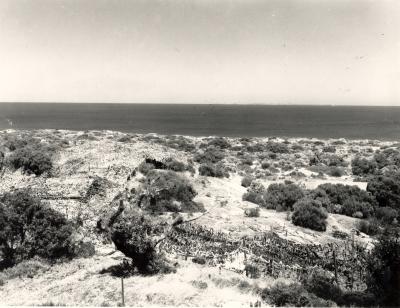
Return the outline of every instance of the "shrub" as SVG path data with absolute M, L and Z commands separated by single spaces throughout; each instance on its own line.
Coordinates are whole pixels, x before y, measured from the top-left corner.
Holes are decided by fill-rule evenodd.
M 208 148 L 202 153 L 197 153 L 194 157 L 194 161 L 198 162 L 199 163 L 211 163 L 213 164 L 219 162 L 224 159 L 225 155 L 223 152 L 218 149 L 211 147 L 212 148 Z
M 333 278 L 328 276 L 326 272 L 318 271 L 312 274 L 306 281 L 304 286 L 308 292 L 312 293 L 321 298 L 328 300 L 337 301 L 341 297 L 342 293 L 341 289 L 334 283 Z
M 348 307 L 375 307 L 377 302 L 375 296 L 371 293 L 359 291 L 346 291 L 336 301 L 338 305 Z
M 376 173 L 378 167 L 376 162 L 372 160 L 370 160 L 357 156 L 352 160 L 351 165 L 352 169 L 352 173 L 357 176 L 362 176 L 371 175 Z
M 202 205 L 194 202 L 193 199 L 197 194 L 193 187 L 186 178 L 172 171 L 164 171 L 152 170 L 147 175 L 145 181 L 139 190 L 138 194 L 142 196 L 139 206 L 147 210 L 154 212 L 192 212 L 203 211 L 204 209 Z
M 400 284 L 400 243 L 398 240 L 398 234 L 390 235 L 390 234 L 379 237 L 379 242 L 377 243 L 368 257 L 367 264 L 367 286 L 370 292 L 372 292 L 376 297 L 380 306 L 399 307 L 400 305 L 399 289 L 398 288 Z
M 317 186 L 317 189 L 325 192 L 330 201 L 331 205 L 340 205 L 341 212 L 337 213 L 352 216 L 355 212 L 360 211 L 367 217 L 373 213 L 373 207 L 375 206 L 376 202 L 375 198 L 369 193 L 360 189 L 358 186 L 352 186 L 340 184 L 335 184 L 328 183 Z
M 50 266 L 46 261 L 39 258 L 35 258 L 23 261 L 20 263 L 10 268 L 8 268 L 0 272 L 0 279 L 4 281 L 15 278 L 32 278 L 39 274 L 44 272 L 48 270 Z
M 144 175 L 147 175 L 151 170 L 155 169 L 154 165 L 149 163 L 147 163 L 144 161 L 138 166 L 138 170 Z
M 73 257 L 73 251 L 72 236 L 73 230 L 72 225 L 67 221 L 65 217 L 56 211 L 43 205 L 39 200 L 32 197 L 32 193 L 27 190 L 21 190 L 3 195 L 0 199 L 0 248 L 3 259 L 2 264 L 3 267 L 11 266 L 23 260 L 37 256 L 48 259 L 53 260 L 65 257 Z
M 194 257 L 193 259 L 192 257 L 192 262 L 195 263 L 203 265 L 206 264 L 206 259 L 203 257 Z
M 253 178 L 249 176 L 244 176 L 246 177 L 243 177 L 241 182 L 241 186 L 246 187 L 246 188 L 249 187 L 254 179 L 255 178 Z
M 379 232 L 379 225 L 376 219 L 371 219 L 369 220 L 362 220 L 357 223 L 357 226 L 356 226 L 359 231 L 371 236 L 377 235 Z
M 248 217 L 259 217 L 260 215 L 260 209 L 258 208 L 249 208 L 251 209 L 246 209 L 245 211 L 245 215 Z
M 193 286 L 199 289 L 207 289 L 208 285 L 206 282 L 198 280 L 195 280 L 191 282 Z
M 299 200 L 304 197 L 304 192 L 300 187 L 295 184 L 283 184 L 281 183 L 277 184 L 275 183 L 270 185 L 264 195 L 265 204 L 267 208 L 275 209 L 279 211 L 293 210 L 293 205 Z
M 205 146 L 209 147 L 213 147 L 223 149 L 229 149 L 231 146 L 229 142 L 223 137 L 213 137 L 215 138 L 210 138 Z
M 149 275 L 172 272 L 173 268 L 169 265 L 163 254 L 157 252 L 156 247 L 157 240 L 153 239 L 163 234 L 164 230 L 160 225 L 148 217 L 135 213 L 130 214 L 119 218 L 117 222 L 113 225 L 111 233 L 111 239 L 115 245 L 116 248 L 132 260 L 132 267 L 137 270 L 140 274 Z
M 200 165 L 198 170 L 200 175 L 205 176 L 216 177 L 218 178 L 229 177 L 229 173 L 226 171 L 225 167 L 221 164 L 212 164 L 206 163 L 208 164 L 202 164 Z
M 336 167 L 331 167 L 330 169 L 329 167 L 328 173 L 330 176 L 337 177 L 342 177 L 344 174 L 344 170 L 342 168 Z
M 398 217 L 398 213 L 397 210 L 394 209 L 389 207 L 380 207 L 376 209 L 375 214 L 376 218 L 382 221 L 387 224 L 392 224 L 397 217 Z
M 371 193 L 376 199 L 380 207 L 391 207 L 395 209 L 400 210 L 400 172 L 396 172 L 398 173 L 394 173 L 382 176 L 373 177 L 369 182 L 367 186 L 367 191 Z
M 327 146 L 323 147 L 322 151 L 328 153 L 335 153 L 336 151 L 336 147 L 332 146 Z
M 262 169 L 267 169 L 272 165 L 267 161 L 263 161 L 261 164 Z
M 307 306 L 316 307 L 327 307 L 334 306 L 334 303 L 322 299 L 313 294 L 309 293 L 301 284 L 295 283 L 287 284 L 280 282 L 278 282 L 271 287 L 267 288 L 262 291 L 261 295 L 264 301 L 268 301 L 272 304 L 276 306 L 286 306 L 303 307 Z
M 247 263 L 245 266 L 245 268 L 246 276 L 251 278 L 256 279 L 260 277 L 260 272 L 257 266 L 256 265 Z
M 370 203 L 366 202 L 361 202 L 357 200 L 353 199 L 348 199 L 344 201 L 342 209 L 342 214 L 352 217 L 356 217 L 358 216 L 357 215 L 361 213 L 361 217 L 357 218 L 367 218 L 373 215 L 374 213 L 374 209 L 372 205 Z
M 294 206 L 294 211 L 292 216 L 292 220 L 293 224 L 299 226 L 307 228 L 318 231 L 326 231 L 326 220 L 328 216 L 326 212 L 315 200 L 304 199 L 297 202 Z
M 187 166 L 183 163 L 176 160 L 170 157 L 164 161 L 165 167 L 165 169 L 170 170 L 177 172 L 182 172 L 186 170 L 187 170 Z
M 289 148 L 287 144 L 283 143 L 276 142 L 270 141 L 268 141 L 266 145 L 266 149 L 271 152 L 274 153 L 289 153 Z
M 16 149 L 14 152 L 12 152 L 8 159 L 10 164 L 16 169 L 20 168 L 25 172 L 29 174 L 34 174 L 38 176 L 52 169 L 52 159 L 50 153 L 46 152 L 46 148 L 25 146 L 26 147 Z

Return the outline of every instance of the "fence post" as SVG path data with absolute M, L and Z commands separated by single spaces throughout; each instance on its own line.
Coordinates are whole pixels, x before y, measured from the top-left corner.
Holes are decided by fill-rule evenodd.
M 126 306 L 125 305 L 124 292 L 124 282 L 122 277 L 121 280 L 121 287 L 122 303 L 122 307 Z

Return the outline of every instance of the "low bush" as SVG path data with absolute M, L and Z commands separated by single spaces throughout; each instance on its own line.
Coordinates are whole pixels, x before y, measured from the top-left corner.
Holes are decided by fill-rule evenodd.
M 42 204 L 38 199 L 34 198 L 32 192 L 28 190 L 19 190 L 11 193 L 4 194 L 0 199 L 0 246 L 2 258 L 3 258 L 1 267 L 7 267 L 12 266 L 24 260 L 32 258 L 36 256 L 51 260 L 54 260 L 66 257 L 69 258 L 73 256 L 74 247 L 72 239 L 73 229 L 72 224 L 60 213 Z
M 261 164 L 262 169 L 267 169 L 271 166 L 270 162 L 267 161 L 263 161 Z
M 204 207 L 200 204 L 193 201 L 193 198 L 198 194 L 186 178 L 172 171 L 151 170 L 147 175 L 145 180 L 141 187 L 139 188 L 138 195 L 141 195 L 139 207 L 152 212 L 193 212 L 204 211 Z
M 376 162 L 373 160 L 368 160 L 368 159 L 357 156 L 352 160 L 351 165 L 352 169 L 352 173 L 357 176 L 364 176 L 376 174 L 378 170 L 378 166 Z
M 386 224 L 393 224 L 396 220 L 399 214 L 398 215 L 398 211 L 390 207 L 378 207 L 377 209 L 376 207 L 375 214 L 376 218 L 380 220 Z
M 335 207 L 341 211 L 339 212 L 335 211 L 331 211 L 339 214 L 343 214 L 351 217 L 357 212 L 361 212 L 364 218 L 368 217 L 372 215 L 374 211 L 374 207 L 376 206 L 376 201 L 374 197 L 369 193 L 360 189 L 358 186 L 352 186 L 340 184 L 335 184 L 328 183 L 317 186 L 317 188 L 321 193 L 323 190 L 325 196 L 329 199 L 331 205 L 325 203 L 324 207 L 331 208 Z M 341 205 L 339 207 L 335 205 Z
M 138 169 L 143 175 L 147 175 L 151 170 L 155 169 L 154 165 L 149 163 L 146 163 L 144 160 L 143 162 L 139 164 Z
M 266 145 L 266 149 L 271 152 L 274 153 L 290 153 L 288 145 L 285 143 L 276 142 L 272 141 L 268 141 Z
M 256 265 L 247 263 L 245 266 L 245 270 L 244 268 L 247 277 L 254 279 L 256 279 L 260 277 L 260 271 L 258 267 Z
M 348 307 L 375 307 L 377 306 L 377 302 L 376 298 L 373 293 L 358 291 L 346 291 L 336 301 L 338 305 Z
M 327 272 L 317 271 L 312 274 L 305 282 L 304 285 L 307 291 L 314 294 L 319 297 L 328 300 L 337 301 L 342 295 L 342 290 L 335 283 L 333 277 L 330 277 Z
M 148 216 L 131 213 L 132 214 L 120 217 L 112 227 L 111 234 L 111 238 L 117 250 L 121 251 L 125 256 L 129 257 L 132 261 L 131 267 L 135 269 L 139 273 L 145 275 L 150 275 L 174 272 L 174 268 L 169 263 L 163 254 L 156 250 L 156 245 L 157 239 L 164 234 L 164 228 L 156 221 Z
M 9 155 L 8 160 L 12 167 L 16 169 L 21 169 L 25 172 L 29 174 L 34 174 L 38 176 L 46 172 L 48 172 L 53 168 L 51 153 L 48 152 L 46 148 L 37 145 L 35 146 L 26 146 L 22 148 L 18 148 Z
M 323 147 L 322 151 L 328 153 L 335 153 L 336 151 L 336 147 L 332 146 L 327 146 Z
M 206 289 L 208 288 L 208 284 L 206 282 L 199 280 L 195 280 L 191 282 L 193 286 L 199 289 Z
M 206 264 L 206 259 L 203 257 L 193 257 L 192 260 L 192 262 L 198 264 L 202 265 Z
M 39 274 L 46 272 L 50 268 L 50 264 L 49 264 L 44 260 L 39 259 L 41 258 L 34 258 L 32 259 L 23 261 L 20 263 L 10 268 L 8 268 L 0 272 L 0 280 L 6 281 L 10 279 L 17 278 L 33 278 Z
M 380 207 L 390 207 L 400 211 L 400 172 L 396 172 L 398 173 L 393 173 L 385 175 L 373 177 L 369 182 L 367 186 L 367 191 L 371 193 L 376 199 Z
M 272 209 L 276 209 L 277 211 L 281 211 L 292 210 L 293 206 L 296 202 L 304 197 L 304 191 L 300 187 L 295 184 L 290 184 L 274 183 L 269 186 L 264 195 L 265 205 L 268 208 Z
M 335 177 L 342 177 L 345 173 L 343 169 L 339 167 L 333 166 L 335 167 L 330 167 L 328 171 L 328 175 Z
M 319 203 L 314 200 L 304 199 L 297 202 L 294 206 L 294 211 L 292 215 L 292 220 L 293 224 L 299 226 L 307 228 L 318 231 L 326 231 L 326 220 L 328 216 L 325 210 L 321 207 Z
M 195 161 L 202 164 L 214 164 L 219 162 L 224 159 L 225 155 L 222 151 L 216 148 L 212 147 L 211 148 L 207 148 L 204 152 L 200 152 L 195 155 L 194 157 L 194 161 Z
M 200 175 L 203 176 L 217 177 L 218 178 L 229 177 L 229 172 L 228 172 L 223 164 L 215 164 L 205 163 L 207 164 L 202 164 L 200 165 L 198 170 Z
M 241 186 L 246 187 L 246 188 L 249 187 L 254 179 L 254 178 L 250 176 L 247 176 L 243 177 L 241 182 Z
M 335 305 L 332 301 L 328 301 L 320 298 L 313 294 L 308 292 L 301 284 L 295 283 L 286 284 L 281 282 L 278 282 L 271 287 L 267 288 L 262 291 L 261 296 L 263 300 L 268 302 L 276 306 L 282 306 L 305 307 L 305 306 L 312 307 L 330 307 Z
M 260 215 L 260 210 L 257 206 L 257 208 L 253 208 L 247 209 L 245 211 L 245 216 L 250 217 L 259 217 Z
M 357 223 L 357 226 L 356 226 L 359 231 L 371 236 L 377 235 L 379 232 L 379 225 L 376 219 L 370 219 L 368 220 L 362 220 Z

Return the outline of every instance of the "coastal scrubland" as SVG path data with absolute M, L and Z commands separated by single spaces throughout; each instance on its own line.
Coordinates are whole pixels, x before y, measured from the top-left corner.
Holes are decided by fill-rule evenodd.
M 8 305 L 79 305 L 116 306 L 121 304 L 121 278 L 125 279 L 125 305 L 244 306 L 274 305 L 279 306 L 400 306 L 398 294 L 400 271 L 399 215 L 400 211 L 400 143 L 372 140 L 285 138 L 240 138 L 145 135 L 106 131 L 84 131 L 49 130 L 23 131 L 7 130 L 0 133 L 0 303 Z

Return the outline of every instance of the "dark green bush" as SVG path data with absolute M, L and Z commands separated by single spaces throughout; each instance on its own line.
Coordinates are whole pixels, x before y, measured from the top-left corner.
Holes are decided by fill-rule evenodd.
M 326 231 L 326 220 L 328 216 L 325 210 L 321 207 L 319 203 L 314 200 L 307 199 L 303 199 L 295 203 L 294 207 L 294 211 L 292 217 L 292 221 L 295 225 L 307 228 L 318 231 Z

